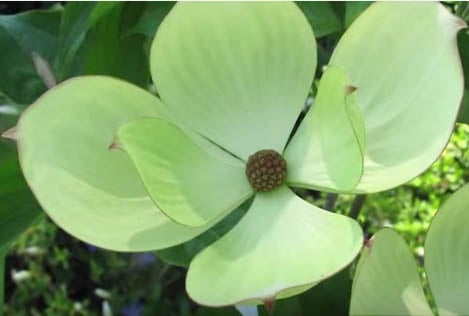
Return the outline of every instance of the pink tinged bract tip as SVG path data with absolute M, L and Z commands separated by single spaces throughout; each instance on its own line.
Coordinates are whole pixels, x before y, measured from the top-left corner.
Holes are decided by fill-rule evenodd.
M 265 309 L 266 309 L 269 315 L 273 315 L 273 313 L 275 306 L 275 300 L 272 298 L 270 298 L 263 301 Z
M 108 148 L 110 150 L 112 150 L 121 149 L 118 143 L 113 142 L 113 143 L 110 144 Z
M 7 130 L 1 134 L 2 137 L 8 139 L 10 139 L 16 141 L 17 139 L 17 130 L 16 126 Z
M 351 85 L 347 85 L 346 88 L 346 94 L 350 94 L 357 90 L 358 88 L 355 86 Z

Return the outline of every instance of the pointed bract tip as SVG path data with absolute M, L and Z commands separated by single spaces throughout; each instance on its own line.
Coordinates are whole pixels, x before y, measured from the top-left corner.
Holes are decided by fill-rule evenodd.
M 273 315 L 273 313 L 275 306 L 275 299 L 273 298 L 268 298 L 264 300 L 263 299 L 264 306 L 267 311 L 269 315 Z
M 457 21 L 456 19 L 456 24 L 459 30 L 460 29 L 464 29 L 468 27 L 467 23 L 461 18 L 458 17 Z
M 7 139 L 11 139 L 12 140 L 17 141 L 17 130 L 16 126 L 7 130 L 1 134 L 2 137 Z
M 345 89 L 346 91 L 346 93 L 347 95 L 352 93 L 356 91 L 358 88 L 358 87 L 351 85 L 347 85 Z
M 373 243 L 373 239 L 371 238 L 365 238 L 364 243 L 364 247 L 371 249 Z
M 460 16 L 453 14 L 445 8 L 445 10 L 444 12 L 451 15 L 454 20 L 453 21 L 453 26 L 455 26 L 456 31 L 467 28 L 468 26 L 464 18 Z
M 108 147 L 109 150 L 120 150 L 122 149 L 119 143 L 118 143 L 112 142 L 114 143 L 111 143 Z
M 123 150 L 122 145 L 117 138 L 116 136 L 112 141 L 110 145 L 108 146 L 108 150 Z

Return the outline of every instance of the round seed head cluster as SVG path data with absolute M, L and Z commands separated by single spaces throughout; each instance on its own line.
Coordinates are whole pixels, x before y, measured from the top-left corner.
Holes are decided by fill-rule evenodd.
M 285 182 L 286 176 L 286 162 L 280 154 L 273 150 L 261 150 L 250 156 L 247 163 L 245 172 L 248 180 L 251 185 L 256 192 L 269 192 L 281 186 Z

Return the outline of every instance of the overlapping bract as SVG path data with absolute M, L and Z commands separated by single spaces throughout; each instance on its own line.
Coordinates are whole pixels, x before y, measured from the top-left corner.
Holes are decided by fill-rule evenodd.
M 390 228 L 379 231 L 371 240 L 371 246 L 365 249 L 360 260 L 353 284 L 350 315 L 432 315 L 432 311 L 426 299 L 422 286 L 415 261 L 403 238 Z M 466 185 L 449 198 L 435 216 L 428 231 L 425 243 L 425 272 L 440 315 L 469 315 L 469 308 L 467 301 L 467 295 L 469 288 L 469 277 L 467 263 L 469 256 L 469 234 L 467 230 L 467 224 L 469 213 L 469 186 Z
M 108 77 L 84 77 L 71 80 L 49 91 L 22 116 L 18 128 L 20 158 L 25 177 L 45 211 L 63 228 L 79 238 L 102 247 L 124 251 L 159 249 L 182 243 L 207 230 L 253 194 L 244 175 L 244 166 L 248 156 L 261 149 L 272 149 L 284 154 L 288 172 L 286 185 L 272 192 L 256 194 L 249 211 L 232 230 L 197 255 L 189 268 L 187 286 L 190 296 L 199 303 L 215 306 L 246 302 L 257 303 L 300 293 L 343 268 L 354 259 L 362 246 L 362 232 L 357 222 L 346 217 L 324 211 L 298 198 L 287 186 L 298 186 L 339 192 L 383 190 L 397 185 L 417 175 L 437 157 L 450 136 L 462 92 L 462 78 L 454 38 L 460 26 L 457 19 L 436 3 L 415 4 L 380 3 L 372 5 L 344 35 L 321 81 L 315 103 L 288 145 L 288 139 L 310 89 L 316 68 L 316 47 L 313 33 L 305 17 L 294 3 L 179 3 L 171 10 L 158 31 L 151 50 L 151 71 L 161 100 L 129 84 Z M 414 26 L 416 21 L 420 24 L 405 31 L 410 36 L 419 36 L 418 43 L 399 37 L 407 22 Z M 389 40 L 395 44 L 388 50 Z

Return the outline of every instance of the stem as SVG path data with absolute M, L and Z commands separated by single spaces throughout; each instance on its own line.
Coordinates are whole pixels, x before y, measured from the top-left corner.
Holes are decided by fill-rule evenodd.
M 326 196 L 325 209 L 329 211 L 332 211 L 338 198 L 338 194 L 334 193 L 328 193 Z
M 161 270 L 156 278 L 156 281 L 162 280 L 161 279 L 166 273 L 170 268 L 172 266 L 168 265 L 165 265 Z
M 363 206 L 366 199 L 367 195 L 357 195 L 354 200 L 350 209 L 349 215 L 348 216 L 354 219 L 357 219 Z

